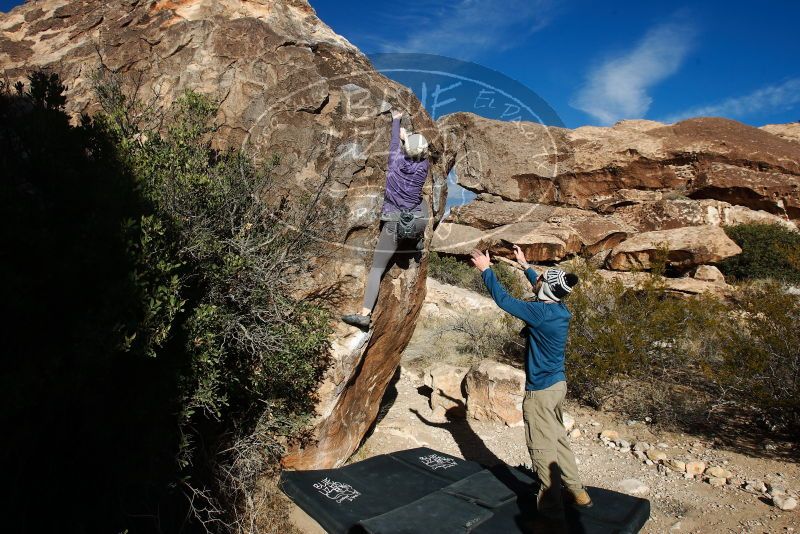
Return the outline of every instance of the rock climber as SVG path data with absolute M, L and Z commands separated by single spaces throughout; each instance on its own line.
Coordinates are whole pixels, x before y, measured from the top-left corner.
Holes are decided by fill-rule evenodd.
M 532 284 L 536 298 L 532 301 L 519 300 L 510 296 L 499 282 L 492 270 L 489 252 L 472 251 L 472 262 L 481 273 L 482 278 L 494 301 L 503 310 L 525 322 L 526 346 L 525 368 L 526 380 L 523 413 L 527 445 L 533 466 L 541 482 L 537 498 L 538 517 L 563 525 L 562 480 L 564 485 L 564 496 L 579 507 L 592 507 L 592 501 L 580 479 L 574 455 L 568 441 L 562 418 L 562 408 L 567 390 L 565 372 L 565 351 L 571 314 L 563 302 L 580 280 L 575 274 L 556 269 L 547 269 L 540 275 L 530 267 L 522 250 L 515 244 L 514 253 L 528 280 Z
M 356 314 L 343 315 L 342 321 L 366 330 L 370 327 L 372 311 L 376 302 L 381 278 L 388 264 L 401 242 L 416 243 L 416 250 L 422 249 L 424 239 L 423 234 L 430 216 L 427 203 L 423 201 L 422 192 L 429 171 L 428 140 L 420 133 L 408 134 L 400 125 L 404 112 L 392 110 L 392 127 L 384 201 L 381 214 L 381 229 L 366 287 L 361 312 Z

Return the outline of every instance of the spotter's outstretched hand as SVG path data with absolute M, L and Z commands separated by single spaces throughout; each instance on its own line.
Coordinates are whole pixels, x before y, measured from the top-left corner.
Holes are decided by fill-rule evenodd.
M 471 252 L 471 260 L 473 264 L 476 268 L 482 272 L 487 269 L 491 266 L 491 260 L 488 251 L 482 252 L 476 249 Z

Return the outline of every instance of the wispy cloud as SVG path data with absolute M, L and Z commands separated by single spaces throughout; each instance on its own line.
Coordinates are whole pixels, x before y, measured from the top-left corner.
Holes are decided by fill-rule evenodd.
M 648 90 L 673 74 L 679 69 L 692 46 L 694 31 L 693 27 L 684 23 L 672 22 L 652 28 L 633 49 L 623 54 L 610 58 L 590 71 L 585 83 L 572 100 L 571 105 L 591 115 L 604 125 L 612 124 L 621 119 L 643 118 L 653 102 Z
M 445 7 L 438 3 L 427 2 L 407 3 L 402 7 L 403 14 L 390 17 L 399 24 L 409 29 L 396 39 L 371 39 L 382 52 L 399 52 L 440 54 L 465 59 L 472 59 L 489 53 L 508 49 L 521 42 L 524 38 L 546 26 L 552 18 L 552 0 L 459 0 Z
M 800 103 L 800 78 L 794 78 L 779 84 L 764 87 L 745 95 L 726 99 L 718 103 L 691 108 L 663 119 L 663 121 L 671 123 L 691 117 L 704 116 L 719 116 L 731 118 L 739 118 L 757 114 L 789 110 Z

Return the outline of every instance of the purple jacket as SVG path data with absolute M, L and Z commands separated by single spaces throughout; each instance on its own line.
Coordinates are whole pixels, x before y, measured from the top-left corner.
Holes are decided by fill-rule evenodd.
M 407 156 L 401 148 L 399 135 L 400 129 L 400 119 L 394 119 L 392 123 L 392 130 L 384 201 L 382 213 L 391 213 L 406 209 L 412 210 L 418 207 L 422 201 L 422 189 L 427 177 L 429 165 L 428 159 L 416 160 Z

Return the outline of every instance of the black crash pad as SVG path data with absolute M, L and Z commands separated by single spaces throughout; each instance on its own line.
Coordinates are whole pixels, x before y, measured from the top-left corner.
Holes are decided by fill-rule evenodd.
M 337 469 L 305 471 L 283 471 L 281 478 L 281 488 L 292 500 L 330 533 L 358 533 L 383 534 L 472 532 L 487 534 L 518 532 L 535 532 L 528 527 L 535 516 L 534 497 L 538 482 L 522 470 L 502 465 L 487 470 L 478 464 L 423 447 L 375 457 Z M 587 488 L 595 504 L 592 508 L 583 510 L 567 507 L 566 516 L 571 533 L 590 534 L 618 533 L 623 534 L 638 532 L 649 517 L 650 506 L 648 501 L 600 488 Z

